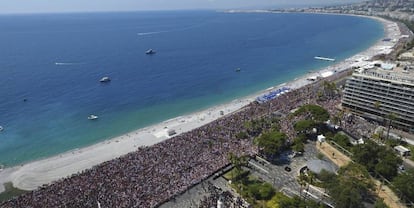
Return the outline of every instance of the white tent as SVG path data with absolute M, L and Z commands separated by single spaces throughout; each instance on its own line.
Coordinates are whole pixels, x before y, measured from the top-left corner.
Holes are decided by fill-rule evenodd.
M 318 142 L 325 142 L 326 138 L 324 135 L 318 135 L 317 138 Z

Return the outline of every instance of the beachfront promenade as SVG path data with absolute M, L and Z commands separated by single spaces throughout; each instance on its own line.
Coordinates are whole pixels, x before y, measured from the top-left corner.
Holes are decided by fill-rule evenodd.
M 236 138 L 236 134 L 245 131 L 244 122 L 264 116 L 271 112 L 278 111 L 286 114 L 291 110 L 304 104 L 316 103 L 318 90 L 321 82 L 311 83 L 304 77 L 287 84 L 293 90 L 278 97 L 266 103 L 260 104 L 254 102 L 246 105 L 233 114 L 221 117 L 216 117 L 214 121 L 186 132 L 170 139 L 161 141 L 151 146 L 130 145 L 130 147 L 137 150 L 115 159 L 110 160 L 86 170 L 83 166 L 79 171 L 83 171 L 68 178 L 63 179 L 1 204 L 2 207 L 97 207 L 98 202 L 104 207 L 154 207 L 159 205 L 203 180 L 216 171 L 229 164 L 228 153 L 233 152 L 239 154 L 253 155 L 257 153 L 257 149 L 252 144 L 252 138 L 241 140 Z M 37 178 L 31 177 L 30 168 L 23 172 L 18 169 L 8 175 L 9 179 L 19 184 L 26 184 Z M 346 70 L 353 59 L 348 59 L 344 62 L 337 64 L 324 70 L 333 70 L 337 72 L 326 79 L 333 80 L 347 75 Z M 281 123 L 283 129 L 291 139 L 295 136 L 291 124 L 286 120 Z M 337 101 L 322 103 L 328 110 L 333 111 Z M 378 53 L 375 49 L 379 44 L 362 54 L 369 57 Z M 209 119 L 213 113 L 206 112 L 196 121 Z M 89 165 L 97 165 L 86 160 L 81 161 Z M 40 169 L 38 175 L 48 174 Z M 77 163 L 69 157 L 68 162 Z M 115 144 L 123 142 L 109 141 Z M 13 178 L 18 173 L 19 179 Z

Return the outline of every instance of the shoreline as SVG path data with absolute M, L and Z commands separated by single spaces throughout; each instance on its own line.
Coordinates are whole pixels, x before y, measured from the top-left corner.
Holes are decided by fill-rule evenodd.
M 344 60 L 314 72 L 305 74 L 296 78 L 293 80 L 232 101 L 192 113 L 174 118 L 115 137 L 90 146 L 73 150 L 51 157 L 4 169 L 0 173 L 0 193 L 4 191 L 3 183 L 12 182 L 14 187 L 25 190 L 33 190 L 44 184 L 49 184 L 49 183 L 89 168 L 101 163 L 107 161 L 136 150 L 140 146 L 149 146 L 160 142 L 170 138 L 167 132 L 170 128 L 178 132 L 174 136 L 182 133 L 187 132 L 211 122 L 223 116 L 230 114 L 239 110 L 253 101 L 259 96 L 278 88 L 282 86 L 286 86 L 292 89 L 296 89 L 311 83 L 307 78 L 314 76 L 319 76 L 324 72 L 339 72 L 350 68 L 350 64 L 354 63 L 359 60 L 369 59 L 382 52 L 392 42 L 385 42 L 381 39 L 385 37 L 399 39 L 401 35 L 397 23 L 386 20 L 378 17 L 366 16 L 361 16 L 375 19 L 383 24 L 384 32 L 384 37 L 383 37 L 367 49 Z

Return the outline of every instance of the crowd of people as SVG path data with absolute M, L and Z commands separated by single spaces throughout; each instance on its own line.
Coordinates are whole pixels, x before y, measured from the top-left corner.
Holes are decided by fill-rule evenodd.
M 230 115 L 223 117 L 201 127 L 148 147 L 140 147 L 136 151 L 110 161 L 101 164 L 67 178 L 62 179 L 51 184 L 9 200 L 0 204 L 1 207 L 119 207 L 156 207 L 185 191 L 190 187 L 202 181 L 215 172 L 229 164 L 229 152 L 238 155 L 255 155 L 259 151 L 253 143 L 253 138 L 237 139 L 236 135 L 240 132 L 245 131 L 245 122 L 262 117 L 276 111 L 287 114 L 292 110 L 306 104 L 318 104 L 318 92 L 322 81 L 318 81 L 284 94 L 273 100 L 263 103 L 253 102 L 242 109 Z M 282 119 L 280 123 L 282 129 L 292 140 L 295 136 L 291 121 Z M 337 101 L 323 101 L 322 105 L 326 104 L 329 110 L 333 110 L 335 105 L 340 101 L 337 97 Z
M 376 127 L 380 126 L 380 124 L 374 121 L 370 121 L 363 118 L 350 113 L 348 113 L 344 115 L 343 123 L 342 121 L 341 126 L 343 130 L 348 134 L 352 136 L 354 139 L 358 139 L 371 138 L 372 136 L 375 132 Z
M 240 197 L 236 196 L 234 196 L 231 192 L 227 191 L 223 191 L 223 190 L 209 183 L 207 188 L 208 190 L 209 195 L 204 197 L 201 201 L 198 207 L 201 208 L 208 208 L 217 207 L 217 203 L 222 203 L 220 207 L 231 208 L 251 208 L 252 206 L 250 205 Z

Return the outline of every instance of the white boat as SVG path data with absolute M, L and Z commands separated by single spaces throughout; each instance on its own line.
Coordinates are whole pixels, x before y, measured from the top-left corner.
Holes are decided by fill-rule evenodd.
M 112 80 L 108 77 L 104 77 L 100 79 L 100 82 L 109 82 Z
M 98 116 L 92 114 L 88 116 L 88 120 L 94 120 L 98 119 Z
M 151 49 L 148 49 L 145 53 L 149 55 L 151 54 L 155 54 L 156 53 L 155 50 Z
M 318 56 L 313 57 L 318 60 L 328 61 L 332 61 L 332 62 L 336 60 L 332 58 L 330 58 Z
M 0 132 L 3 131 L 4 128 L 1 126 L 0 127 Z

